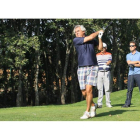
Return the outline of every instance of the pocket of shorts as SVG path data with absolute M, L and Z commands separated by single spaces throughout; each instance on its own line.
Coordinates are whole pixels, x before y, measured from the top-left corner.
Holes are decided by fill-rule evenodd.
M 98 72 L 99 67 L 97 66 L 95 67 L 94 68 L 93 66 L 92 71 L 94 71 Z
M 92 71 L 97 71 L 97 73 L 99 68 L 100 67 L 96 66 L 92 68 Z
M 81 69 L 77 69 L 77 75 L 81 74 Z
M 99 76 L 98 75 L 98 71 L 94 71 L 95 73 L 95 77 Z
M 92 70 L 94 73 L 94 77 L 96 77 L 97 79 L 98 75 L 98 65 L 97 67 L 93 67 Z

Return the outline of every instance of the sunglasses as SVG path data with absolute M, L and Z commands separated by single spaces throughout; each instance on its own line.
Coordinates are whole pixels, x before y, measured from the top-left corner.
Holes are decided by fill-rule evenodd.
M 130 47 L 134 47 L 136 45 L 130 45 Z

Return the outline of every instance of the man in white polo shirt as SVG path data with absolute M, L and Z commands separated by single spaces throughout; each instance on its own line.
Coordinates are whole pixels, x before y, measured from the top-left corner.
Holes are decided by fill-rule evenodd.
M 102 108 L 103 92 L 103 87 L 105 92 L 106 98 L 106 106 L 108 107 L 112 107 L 110 103 L 111 103 L 110 98 L 110 80 L 111 76 L 110 71 L 110 65 L 112 60 L 112 56 L 111 53 L 107 52 L 106 53 L 107 47 L 106 43 L 103 43 L 103 49 L 100 53 L 96 54 L 98 64 L 99 68 L 98 75 L 97 85 L 98 93 L 98 99 L 97 104 L 98 102 L 98 108 Z

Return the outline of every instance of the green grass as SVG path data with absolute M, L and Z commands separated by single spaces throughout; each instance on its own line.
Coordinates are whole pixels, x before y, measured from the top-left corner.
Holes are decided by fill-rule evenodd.
M 119 91 L 111 93 L 111 103 L 113 106 L 113 108 L 107 108 L 105 105 L 105 97 L 104 95 L 103 103 L 103 107 L 98 109 L 97 109 L 96 113 L 97 113 L 96 117 L 85 120 L 80 120 L 80 116 L 83 115 L 84 112 L 86 108 L 86 102 L 85 100 L 77 103 L 64 105 L 49 105 L 45 106 L 29 107 L 21 107 L 5 108 L 1 108 L 0 111 L 0 121 L 139 121 L 140 119 L 140 95 L 138 87 L 134 88 L 132 100 L 132 104 L 130 108 L 122 108 L 120 107 L 124 104 L 126 97 L 126 90 Z M 93 98 L 94 102 L 97 102 L 97 98 Z

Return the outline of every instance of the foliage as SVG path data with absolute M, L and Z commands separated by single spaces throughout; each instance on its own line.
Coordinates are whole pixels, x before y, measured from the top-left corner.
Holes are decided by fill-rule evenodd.
M 23 94 L 22 97 L 24 104 L 24 106 L 29 105 L 35 105 L 35 94 L 34 83 L 35 79 L 39 82 L 36 82 L 38 88 L 40 105 L 45 104 L 62 104 L 61 98 L 63 95 L 64 104 L 78 102 L 82 100 L 81 92 L 79 88 L 76 72 L 77 68 L 77 55 L 75 49 L 73 45 L 73 39 L 75 36 L 73 33 L 73 29 L 75 25 L 79 24 L 85 26 L 87 30 L 86 35 L 90 35 L 92 33 L 104 28 L 108 26 L 108 28 L 106 29 L 102 39 L 108 46 L 108 51 L 112 53 L 113 58 L 112 65 L 112 91 L 122 90 L 127 88 L 126 84 L 128 69 L 126 62 L 126 54 L 130 52 L 128 47 L 129 41 L 134 40 L 139 44 L 140 39 L 139 35 L 140 29 L 140 19 L 0 19 L 0 66 L 2 71 L 0 77 L 0 107 L 14 106 L 17 99 L 18 87 L 21 86 L 22 88 L 21 90 Z M 23 83 L 19 84 L 19 66 L 21 69 L 21 74 L 20 79 Z M 97 89 L 94 95 L 97 96 Z M 113 23 L 109 26 L 107 25 L 111 22 Z M 98 40 L 98 36 L 94 39 Z M 140 50 L 139 47 L 136 49 Z M 117 80 L 116 82 L 114 78 Z

